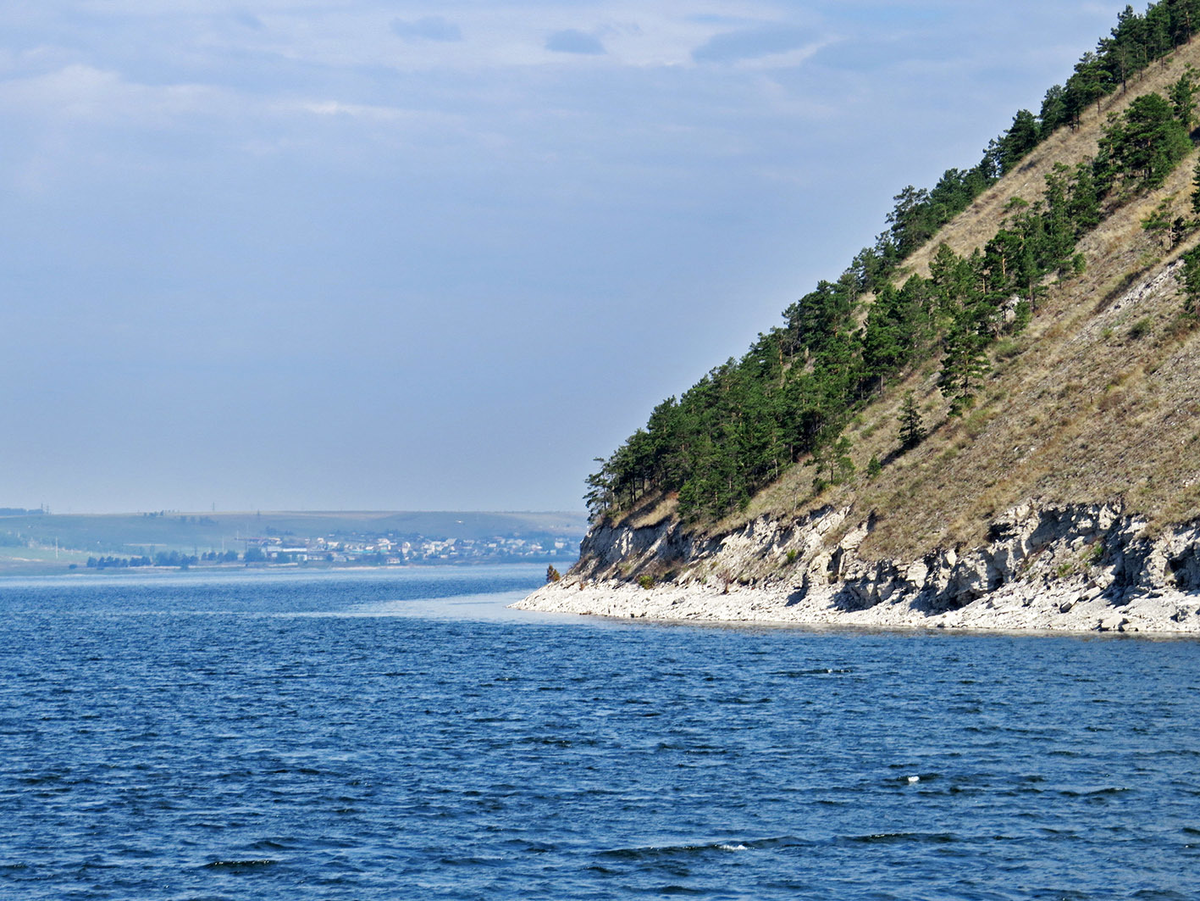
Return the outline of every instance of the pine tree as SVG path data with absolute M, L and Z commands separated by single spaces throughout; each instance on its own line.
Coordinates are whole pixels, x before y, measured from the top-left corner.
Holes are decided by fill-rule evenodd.
M 1200 159 L 1198 159 L 1195 167 L 1193 176 L 1192 209 L 1197 216 L 1200 216 Z
M 1069 191 L 1069 215 L 1074 225 L 1075 235 L 1077 239 L 1093 229 L 1100 223 L 1100 193 L 1094 174 L 1092 165 L 1086 160 L 1077 164 Z
M 1016 113 L 1011 127 L 998 142 L 999 166 L 1002 174 L 1006 174 L 1040 142 L 1040 135 L 1037 120 L 1030 111 L 1022 109 Z
M 1178 81 L 1173 84 L 1170 89 L 1170 96 L 1175 116 L 1189 133 L 1191 132 L 1195 118 L 1195 108 L 1197 96 L 1196 70 L 1189 64 Z
M 921 443 L 926 436 L 921 411 L 912 391 L 906 393 L 899 417 L 900 429 L 899 436 L 902 451 L 911 450 Z
M 1094 100 L 1098 116 L 1101 110 L 1100 102 L 1106 92 L 1100 59 L 1093 53 L 1087 51 L 1076 65 L 1074 75 L 1069 79 L 1067 87 L 1067 101 L 1072 121 L 1077 125 L 1084 108 Z
M 956 318 L 946 336 L 942 367 L 939 377 L 939 389 L 950 402 L 950 415 L 958 416 L 973 404 L 976 391 L 982 376 L 989 370 L 985 350 L 990 339 L 981 332 L 978 317 L 974 310 L 968 308 L 962 311 Z
M 1160 185 L 1175 166 L 1192 149 L 1188 133 L 1169 103 L 1160 94 L 1150 93 L 1137 97 L 1122 116 L 1109 124 L 1100 143 L 1101 152 L 1107 151 L 1116 167 L 1128 177 L 1141 177 L 1150 188 Z
M 1185 299 L 1184 304 L 1184 312 L 1193 317 L 1200 315 L 1200 248 L 1196 248 L 1183 255 L 1183 283 Z
M 1044 136 L 1048 135 L 1061 125 L 1068 121 L 1068 116 L 1065 96 L 1067 91 L 1060 85 L 1055 85 L 1046 91 L 1040 111 L 1039 118 L 1041 122 L 1041 132 Z
M 820 492 L 830 485 L 841 485 L 853 478 L 856 469 L 850 455 L 852 445 L 848 437 L 842 436 L 836 440 L 824 443 L 816 449 L 808 465 L 816 466 L 817 474 L 813 480 L 814 491 Z

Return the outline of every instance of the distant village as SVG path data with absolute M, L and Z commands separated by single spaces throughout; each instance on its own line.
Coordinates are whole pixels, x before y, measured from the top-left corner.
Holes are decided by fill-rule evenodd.
M 177 550 L 161 550 L 128 557 L 110 555 L 89 557 L 85 566 L 98 569 L 158 566 L 173 567 L 211 566 L 236 564 L 269 566 L 275 565 L 390 566 L 430 564 L 529 562 L 572 562 L 577 555 L 577 543 L 566 538 L 550 536 L 434 539 L 421 536 L 361 535 L 300 538 L 288 533 L 277 533 L 235 539 L 244 550 L 223 549 L 191 554 Z
M 337 564 L 396 565 L 423 563 L 542 561 L 574 558 L 578 552 L 575 544 L 564 538 L 535 538 L 495 537 L 487 539 L 456 538 L 434 539 L 419 537 L 404 538 L 385 535 L 299 539 L 289 536 L 272 535 L 262 538 L 240 539 L 247 544 L 243 557 L 244 562 L 293 563 L 318 562 Z

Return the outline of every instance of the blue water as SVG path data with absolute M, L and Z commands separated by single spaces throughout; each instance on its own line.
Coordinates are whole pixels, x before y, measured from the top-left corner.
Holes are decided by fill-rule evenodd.
M 1200 643 L 1113 639 L 988 637 L 669 627 L 520 614 L 503 607 L 542 580 L 544 566 L 347 574 L 53 578 L 0 583 L 0 897 L 18 899 L 531 899 L 688 897 L 726 899 L 1188 899 L 1200 897 Z

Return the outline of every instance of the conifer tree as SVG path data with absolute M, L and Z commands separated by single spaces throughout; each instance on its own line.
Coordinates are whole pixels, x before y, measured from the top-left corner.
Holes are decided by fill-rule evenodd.
M 1150 93 L 1138 97 L 1132 102 L 1123 116 L 1110 122 L 1100 143 L 1101 151 L 1107 151 L 1116 167 L 1128 177 L 1141 177 L 1151 188 L 1160 185 L 1175 166 L 1192 149 L 1187 131 L 1165 99 L 1160 94 Z
M 1069 216 L 1074 225 L 1074 231 L 1076 240 L 1100 224 L 1100 193 L 1095 179 L 1091 162 L 1086 160 L 1077 164 L 1069 190 Z
M 1170 96 L 1175 116 L 1190 134 L 1195 120 L 1195 108 L 1197 97 L 1196 69 L 1189 65 L 1177 82 L 1170 87 Z
M 1046 91 L 1040 110 L 1039 117 L 1041 124 L 1040 130 L 1043 137 L 1047 136 L 1057 128 L 1068 121 L 1066 91 L 1064 87 L 1056 84 Z
M 981 377 L 989 370 L 985 350 L 989 341 L 987 335 L 981 332 L 978 311 L 967 307 L 956 318 L 945 338 L 942 368 L 939 377 L 939 389 L 950 402 L 950 414 L 956 416 L 972 405 Z
M 1184 312 L 1193 317 L 1200 315 L 1200 248 L 1196 248 L 1183 255 L 1183 285 L 1185 298 L 1184 305 Z
M 902 451 L 911 450 L 921 443 L 926 435 L 921 412 L 912 391 L 907 391 L 899 417 L 900 428 L 899 435 Z
M 840 485 L 852 479 L 856 469 L 850 456 L 852 445 L 848 437 L 842 436 L 837 439 L 823 444 L 815 450 L 809 465 L 816 466 L 817 474 L 813 480 L 814 490 L 819 492 L 829 485 Z
M 999 161 L 1001 173 L 1005 174 L 1015 168 L 1016 164 L 1036 146 L 1040 139 L 1039 128 L 1036 118 L 1029 110 L 1022 109 L 1017 112 L 1010 128 L 999 141 Z
M 1193 191 L 1191 197 L 1193 212 L 1200 217 L 1200 158 L 1198 158 L 1193 175 Z

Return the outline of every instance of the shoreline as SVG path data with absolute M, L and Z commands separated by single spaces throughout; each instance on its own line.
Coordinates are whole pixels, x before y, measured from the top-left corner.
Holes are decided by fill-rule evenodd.
M 838 602 L 833 591 L 803 592 L 783 584 L 753 587 L 731 586 L 727 592 L 703 586 L 658 586 L 650 589 L 615 581 L 587 583 L 565 580 L 545 586 L 511 607 L 522 610 L 657 622 L 723 625 L 748 624 L 819 627 L 845 627 L 870 629 L 1043 635 L 1118 634 L 1173 638 L 1200 637 L 1200 595 L 1170 590 L 1138 594 L 1116 603 L 1085 583 L 1066 583 L 1050 586 L 1015 583 L 951 610 L 937 610 L 910 598 L 885 601 L 855 609 Z
M 197 576 L 239 574 L 257 574 L 376 573 L 394 573 L 407 571 L 452 569 L 461 570 L 489 567 L 514 567 L 523 566 L 541 568 L 548 565 L 540 561 L 532 561 L 429 563 L 422 562 L 390 565 L 300 564 L 226 564 L 190 566 L 186 568 L 166 566 L 122 567 L 87 567 L 80 565 L 73 569 L 56 564 L 48 566 L 36 561 L 14 563 L 9 560 L 0 560 L 0 586 L 6 580 L 41 577 L 56 578 L 143 578 L 171 576 Z

